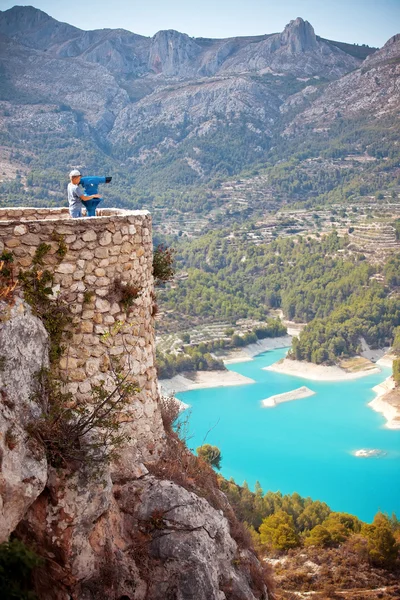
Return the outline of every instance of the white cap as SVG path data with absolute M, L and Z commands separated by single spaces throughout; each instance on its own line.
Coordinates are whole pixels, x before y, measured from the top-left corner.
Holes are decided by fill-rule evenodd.
M 75 169 L 73 169 L 69 174 L 70 178 L 71 177 L 81 176 L 81 174 L 79 170 Z

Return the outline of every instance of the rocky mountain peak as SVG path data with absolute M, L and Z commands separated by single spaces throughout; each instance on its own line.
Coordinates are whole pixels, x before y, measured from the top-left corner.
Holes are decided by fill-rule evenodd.
M 396 34 L 393 36 L 385 43 L 384 48 L 387 47 L 388 47 L 394 44 L 400 43 L 400 33 L 398 34 Z
M 187 35 L 174 30 L 163 30 L 156 33 L 152 39 L 149 58 L 149 66 L 155 73 L 162 73 L 167 76 L 172 76 L 184 73 L 186 67 L 193 66 L 193 63 L 201 52 L 201 48 L 197 45 L 195 41 Z
M 15 6 L 10 9 L 5 11 L 0 11 L 0 32 L 18 41 L 23 45 L 43 50 L 46 50 L 55 43 L 62 43 L 75 37 L 81 33 L 81 30 L 66 23 L 62 23 L 51 17 L 46 13 L 31 6 Z
M 293 54 L 296 54 L 311 50 L 317 47 L 316 35 L 312 26 L 308 21 L 305 21 L 299 17 L 294 20 L 290 21 L 280 36 L 280 41 L 282 46 L 287 46 Z

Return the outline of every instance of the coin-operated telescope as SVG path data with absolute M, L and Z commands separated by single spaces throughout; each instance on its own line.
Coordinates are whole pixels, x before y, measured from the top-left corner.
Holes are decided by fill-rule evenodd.
M 90 196 L 98 194 L 98 185 L 105 183 L 107 184 L 111 182 L 112 177 L 88 176 L 82 176 L 79 183 L 84 187 L 85 195 Z M 102 200 L 102 198 L 97 198 L 82 202 L 86 209 L 88 217 L 96 217 L 96 209 L 98 205 Z

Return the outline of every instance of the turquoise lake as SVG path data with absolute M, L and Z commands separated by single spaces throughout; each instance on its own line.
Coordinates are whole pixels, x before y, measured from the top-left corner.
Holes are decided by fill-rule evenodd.
M 285 356 L 287 348 L 263 353 L 251 361 L 230 365 L 228 369 L 254 379 L 256 383 L 230 387 L 205 389 L 179 393 L 175 396 L 191 406 L 189 447 L 193 449 L 206 442 L 218 446 L 222 452 L 222 476 L 232 478 L 240 485 L 246 480 L 252 490 L 257 479 L 264 490 L 280 491 L 284 494 L 296 492 L 326 502 L 332 510 L 348 512 L 370 522 L 378 510 L 400 517 L 400 430 L 389 430 L 384 427 L 386 420 L 366 405 L 376 396 L 371 389 L 390 375 L 390 369 L 383 369 L 381 373 L 346 382 L 318 382 L 261 370 Z M 286 392 L 305 385 L 315 392 L 314 396 L 281 404 L 273 408 L 261 408 L 261 400 L 275 394 Z M 380 449 L 386 452 L 386 456 L 378 458 L 356 458 L 351 452 L 361 448 Z

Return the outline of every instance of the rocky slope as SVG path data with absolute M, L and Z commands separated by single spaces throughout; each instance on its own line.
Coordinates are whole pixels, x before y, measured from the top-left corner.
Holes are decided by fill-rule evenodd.
M 311 125 L 315 128 L 324 128 L 337 118 L 354 118 L 367 115 L 370 120 L 398 115 L 400 108 L 400 35 L 396 35 L 389 40 L 384 47 L 366 59 L 360 68 L 328 85 L 320 96 L 307 108 L 296 117 L 288 130 Z M 300 97 L 305 92 L 300 92 Z
M 2 86 L 2 99 L 31 104 L 43 103 L 62 104 L 83 113 L 86 121 L 103 135 L 110 133 L 113 143 L 126 133 L 130 136 L 135 134 L 136 114 L 140 114 L 140 125 L 153 126 L 153 114 L 158 113 L 155 122 L 176 123 L 184 118 L 195 127 L 202 121 L 216 115 L 250 115 L 253 111 L 264 123 L 269 134 L 269 123 L 275 119 L 280 97 L 242 74 L 289 73 L 298 77 L 320 77 L 334 79 L 357 67 L 363 61 L 316 37 L 311 24 L 299 18 L 289 23 L 283 33 L 249 38 L 234 38 L 221 40 L 195 39 L 173 30 L 157 32 L 151 39 L 122 30 L 97 30 L 87 32 L 57 21 L 33 7 L 15 7 L 0 13 L 0 66 L 4 80 Z M 177 90 L 172 81 L 186 81 Z M 113 121 L 117 115 L 121 115 L 114 130 Z M 127 121 L 125 112 L 131 114 Z M 122 131 L 128 125 L 130 129 Z
M 278 148 L 281 155 L 274 153 L 272 161 L 285 159 L 287 154 L 279 149 L 292 135 L 299 138 L 298 148 L 310 131 L 326 133 L 337 118 L 352 120 L 372 118 L 379 131 L 383 117 L 396 115 L 399 105 L 399 43 L 397 35 L 379 51 L 322 39 L 315 33 L 311 24 L 300 18 L 291 21 L 281 33 L 222 39 L 192 38 L 175 30 L 159 31 L 151 39 L 122 29 L 86 31 L 59 22 L 31 7 L 15 7 L 0 14 L 0 141 L 7 159 L 2 172 L 15 172 L 24 164 L 29 166 L 22 172 L 28 176 L 31 169 L 57 179 L 59 185 L 51 187 L 51 195 L 61 199 L 60 184 L 67 166 L 82 165 L 97 171 L 106 164 L 114 173 L 120 170 L 121 187 L 113 196 L 121 202 L 129 203 L 136 190 L 163 192 L 183 185 L 208 183 L 213 177 L 225 177 L 271 160 L 269 150 Z M 7 202 L 22 201 L 6 185 Z M 43 197 L 43 184 L 36 196 Z
M 31 437 L 29 426 L 40 416 L 43 399 L 35 396 L 35 373 L 47 363 L 47 334 L 42 324 L 20 300 L 13 308 L 1 304 L 0 341 L 2 360 L 0 376 L 0 501 L 0 544 L 12 533 L 45 558 L 44 568 L 38 570 L 35 577 L 35 588 L 40 600 L 101 600 L 105 598 L 139 600 L 192 600 L 223 600 L 227 598 L 239 600 L 268 600 L 268 591 L 265 585 L 260 564 L 252 552 L 240 546 L 232 536 L 232 525 L 220 510 L 215 508 L 204 498 L 167 478 L 152 475 L 141 462 L 131 465 L 129 476 L 115 465 L 112 471 L 104 466 L 100 477 L 91 475 L 89 465 L 82 466 L 72 474 L 49 466 L 42 446 Z M 216 487 L 227 515 L 232 512 L 226 500 Z M 136 435 L 133 422 L 131 435 Z

